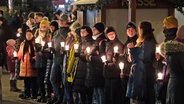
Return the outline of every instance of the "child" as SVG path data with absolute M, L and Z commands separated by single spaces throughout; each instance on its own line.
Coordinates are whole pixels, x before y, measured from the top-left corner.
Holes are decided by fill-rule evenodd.
M 6 50 L 7 52 L 7 62 L 8 70 L 10 73 L 10 91 L 18 92 L 21 91 L 21 90 L 17 88 L 16 83 L 15 66 L 15 58 L 13 57 L 18 57 L 13 55 L 17 53 L 18 52 L 14 51 L 14 46 L 16 42 L 14 39 L 10 39 L 6 41 L 7 44 Z

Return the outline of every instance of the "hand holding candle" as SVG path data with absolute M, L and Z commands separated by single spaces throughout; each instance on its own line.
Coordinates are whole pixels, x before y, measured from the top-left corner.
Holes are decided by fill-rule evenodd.
M 164 79 L 163 78 L 163 75 L 160 71 L 157 75 L 157 79 L 160 80 Z
M 52 46 L 52 42 L 48 42 L 48 47 L 51 48 Z
M 124 65 L 123 61 L 122 63 L 121 61 L 119 64 L 119 67 L 121 71 L 121 73 L 123 73 Z
M 17 57 L 17 52 L 15 50 L 13 53 L 14 58 L 15 57 Z
M 65 42 L 60 42 L 61 47 L 64 48 L 65 44 Z
M 76 54 L 78 52 L 79 44 L 75 43 L 77 44 L 74 44 L 74 49 Z
M 118 46 L 116 46 L 112 49 L 114 49 L 114 53 L 118 53 Z
M 91 50 L 90 47 L 87 47 L 86 50 L 87 54 L 89 55 Z
M 102 61 L 104 64 L 107 60 L 105 55 L 104 55 L 102 56 L 101 57 Z
M 65 45 L 65 51 L 69 51 L 69 45 Z
M 43 40 L 41 43 L 42 48 L 43 46 L 44 48 L 45 43 Z

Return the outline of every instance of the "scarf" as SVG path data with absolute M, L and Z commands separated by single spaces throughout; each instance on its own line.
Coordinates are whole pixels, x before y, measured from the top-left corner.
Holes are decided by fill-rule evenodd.
M 23 50 L 23 62 L 24 60 L 24 56 L 28 51 L 29 53 L 29 46 L 30 48 L 30 56 L 33 57 L 35 56 L 33 43 L 33 39 L 29 40 L 27 40 L 26 38 L 25 43 Z

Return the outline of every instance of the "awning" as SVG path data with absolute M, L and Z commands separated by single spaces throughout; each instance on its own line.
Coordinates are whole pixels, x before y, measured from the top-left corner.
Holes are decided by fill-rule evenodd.
M 79 5 L 92 4 L 96 4 L 98 0 L 79 0 L 70 4 L 73 5 Z

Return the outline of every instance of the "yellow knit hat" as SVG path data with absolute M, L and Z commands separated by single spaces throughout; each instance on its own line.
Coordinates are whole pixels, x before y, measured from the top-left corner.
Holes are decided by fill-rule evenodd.
M 42 20 L 40 23 L 40 27 L 43 25 L 49 27 L 49 21 L 45 20 Z
M 169 28 L 177 28 L 178 27 L 178 23 L 177 19 L 173 16 L 169 16 L 165 18 L 164 19 L 163 21 L 164 27 Z

